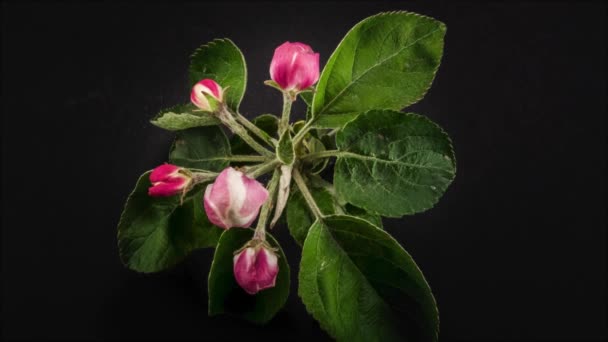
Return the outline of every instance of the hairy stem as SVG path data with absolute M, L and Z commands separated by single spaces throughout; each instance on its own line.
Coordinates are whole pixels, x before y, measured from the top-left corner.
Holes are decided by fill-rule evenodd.
M 327 150 L 325 151 L 310 153 L 302 156 L 301 159 L 306 161 L 311 160 L 322 158 L 332 157 L 337 156 L 340 154 L 340 150 Z
M 305 182 L 301 174 L 297 168 L 294 168 L 292 176 L 295 181 L 307 204 L 314 215 L 317 219 L 321 220 L 324 216 L 321 212 L 316 203 Z
M 207 171 L 203 172 L 192 172 L 191 176 L 194 184 L 203 183 L 211 180 L 216 178 L 219 174 L 215 172 L 210 172 Z
M 237 112 L 235 115 L 237 121 L 265 142 L 270 146 L 274 148 L 277 144 L 277 140 L 273 138 L 254 124 L 241 114 Z
M 274 200 L 278 185 L 280 176 L 280 173 L 278 169 L 275 169 L 274 173 L 271 179 L 268 184 L 268 191 L 269 195 L 268 198 L 261 208 L 260 213 L 254 235 L 253 239 L 257 239 L 265 242 L 266 225 L 271 211 L 274 205 Z
M 275 159 L 261 164 L 250 167 L 247 172 L 247 175 L 252 178 L 256 178 L 271 171 L 276 168 L 280 165 L 280 161 Z
M 292 97 L 288 92 L 284 91 L 283 94 L 283 109 L 281 119 L 279 125 L 279 136 L 282 136 L 283 132 L 288 129 L 291 109 L 293 101 Z
M 248 155 L 231 155 L 233 156 L 228 156 L 224 158 L 225 160 L 241 162 L 264 162 L 269 161 L 269 158 L 264 156 Z
M 294 137 L 292 140 L 293 142 L 294 147 L 298 145 L 299 142 L 303 139 L 306 134 L 310 130 L 313 123 L 314 119 L 312 119 L 307 122 L 306 123 Z
M 274 157 L 273 153 L 265 148 L 252 138 L 247 131 L 242 125 L 238 123 L 229 111 L 228 111 L 224 105 L 217 114 L 222 123 L 228 127 L 232 132 L 240 137 L 250 146 L 257 152 L 261 155 L 269 157 Z

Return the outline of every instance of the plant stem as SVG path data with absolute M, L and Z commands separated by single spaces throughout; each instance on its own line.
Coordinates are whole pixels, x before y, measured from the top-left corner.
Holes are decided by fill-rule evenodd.
M 262 164 L 256 165 L 252 167 L 247 171 L 247 175 L 252 178 L 256 178 L 272 170 L 277 168 L 278 165 L 280 165 L 280 161 L 275 159 L 270 161 L 269 161 Z
M 314 119 L 312 119 L 307 122 L 306 123 L 294 137 L 292 140 L 293 144 L 294 147 L 298 145 L 298 144 L 303 138 L 309 130 L 310 130 L 313 123 Z
M 309 207 L 312 212 L 317 219 L 321 220 L 324 216 L 318 207 L 304 180 L 301 174 L 297 168 L 294 168 L 292 176 Z
M 277 140 L 273 138 L 254 124 L 241 114 L 237 112 L 235 115 L 237 121 L 240 123 L 261 139 L 265 141 L 270 146 L 274 148 L 277 144 Z
M 272 160 L 271 158 L 263 156 L 255 155 L 234 155 L 230 156 L 226 156 L 205 158 L 198 159 L 196 158 L 180 158 L 180 160 L 187 161 L 195 162 L 206 161 L 225 161 L 248 162 L 266 162 Z M 194 168 L 187 168 L 194 172 L 209 172 L 206 170 L 198 169 Z
M 282 116 L 279 125 L 279 136 L 282 136 L 283 133 L 287 128 L 288 130 L 291 109 L 293 101 L 292 97 L 288 92 L 284 91 L 283 94 L 283 107 Z
M 279 183 L 280 173 L 278 169 L 275 169 L 274 173 L 271 179 L 268 184 L 268 192 L 269 194 L 268 198 L 261 208 L 257 226 L 256 226 L 253 239 L 257 239 L 265 242 L 266 225 L 271 211 L 274 205 L 274 199 L 277 188 Z
M 228 111 L 224 105 L 217 114 L 222 123 L 228 127 L 232 132 L 240 137 L 250 146 L 257 152 L 261 155 L 269 157 L 274 157 L 273 153 L 265 148 L 252 138 L 247 131 L 242 125 L 238 123 L 229 111 Z
M 280 171 L 279 187 L 277 191 L 276 201 L 275 206 L 275 212 L 270 224 L 270 229 L 272 229 L 275 225 L 279 219 L 285 208 L 289 195 L 291 184 L 293 165 L 281 165 L 279 169 Z
M 233 155 L 231 156 L 225 157 L 225 160 L 241 162 L 264 162 L 269 161 L 269 158 L 264 156 L 248 155 Z
M 193 172 L 191 177 L 194 183 L 194 184 L 203 183 L 213 179 L 217 177 L 219 173 L 211 172 Z
M 338 129 L 337 128 L 332 130 L 325 135 L 330 136 L 331 136 L 335 135 L 338 131 Z
M 338 150 L 325 150 L 327 151 L 323 151 L 311 153 L 301 156 L 301 160 L 312 160 L 322 158 L 324 158 L 337 156 L 342 152 Z

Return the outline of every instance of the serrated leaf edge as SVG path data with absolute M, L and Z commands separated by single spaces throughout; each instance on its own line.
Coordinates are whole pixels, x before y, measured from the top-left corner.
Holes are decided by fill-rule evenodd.
M 418 17 L 435 22 L 439 23 L 439 29 L 445 33 L 447 30 L 446 24 L 434 18 L 414 12 L 396 10 L 398 11 L 394 11 L 382 12 L 365 18 L 356 24 L 346 33 L 330 56 L 327 63 L 324 68 L 319 79 L 319 83 L 317 83 L 317 88 L 318 90 L 318 85 L 322 80 L 326 82 L 324 76 L 327 67 L 336 53 L 350 33 L 363 24 L 377 17 L 404 14 L 410 16 Z M 404 107 L 396 109 L 394 110 L 401 110 L 410 106 L 420 101 L 425 96 L 432 85 L 442 60 L 444 52 L 444 44 L 441 45 L 441 57 L 437 66 L 433 71 L 431 80 L 420 96 Z M 318 92 L 314 92 L 311 105 L 313 120 L 321 114 L 314 111 L 315 106 L 315 102 Z M 435 34 L 436 30 L 427 35 Z M 323 110 L 327 105 L 320 109 Z M 355 119 L 359 114 L 352 119 Z
M 437 302 L 429 283 L 413 257 L 403 247 L 395 238 L 386 231 L 378 227 L 371 222 L 368 221 L 361 218 L 349 215 L 341 215 L 338 214 L 334 215 L 328 215 L 324 218 L 341 217 L 345 217 L 364 222 L 368 224 L 376 229 L 381 231 L 405 253 L 412 260 L 414 265 L 420 274 L 424 283 L 429 289 L 436 313 L 437 323 L 435 327 L 435 341 L 438 340 L 440 329 L 440 317 Z M 318 322 L 322 329 L 328 333 L 333 339 L 338 339 L 338 337 L 333 335 L 327 327 L 325 323 L 318 320 L 318 319 L 314 312 L 305 304 L 306 311 Z M 304 302 L 300 290 L 300 270 L 298 273 L 298 296 L 304 304 Z M 330 234 L 335 243 L 344 251 L 340 244 L 333 236 L 330 231 Z M 364 274 L 354 262 L 353 264 L 362 275 Z M 317 223 L 323 221 L 315 220 L 311 226 L 311 227 Z M 368 285 L 376 291 L 378 291 L 370 284 Z M 305 242 L 311 229 L 309 228 Z M 378 294 L 378 296 L 384 300 L 384 298 Z M 364 277 L 367 282 L 367 277 Z

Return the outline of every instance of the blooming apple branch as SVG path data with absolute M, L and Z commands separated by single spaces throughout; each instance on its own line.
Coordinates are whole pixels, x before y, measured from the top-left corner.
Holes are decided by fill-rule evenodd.
M 309 90 L 319 77 L 319 56 L 307 44 L 286 42 L 276 49 L 270 67 L 271 80 L 266 83 L 281 91 L 283 98 L 283 111 L 278 123 L 277 137 L 281 137 L 281 142 L 272 137 L 239 113 L 230 109 L 225 102 L 225 88 L 212 79 L 202 79 L 194 85 L 190 94 L 191 102 L 202 111 L 213 115 L 232 132 L 237 135 L 259 155 L 241 155 L 225 156 L 224 160 L 235 162 L 261 162 L 254 165 L 237 168 L 227 167 L 220 173 L 184 168 L 168 164 L 160 166 L 150 174 L 152 185 L 149 190 L 150 196 L 170 196 L 181 194 L 181 204 L 186 193 L 196 184 L 214 181 L 205 188 L 203 199 L 204 208 L 209 221 L 218 227 L 225 229 L 236 227 L 250 227 L 257 217 L 258 222 L 251 240 L 235 252 L 234 263 L 234 275 L 239 284 L 247 293 L 254 294 L 261 290 L 273 287 L 278 269 L 275 251 L 266 241 L 266 226 L 273 227 L 282 215 L 288 200 L 292 176 L 315 217 L 320 220 L 322 215 L 307 187 L 298 167 L 294 167 L 295 150 L 290 142 L 290 116 L 292 105 L 299 93 Z M 274 170 L 273 175 L 266 188 L 255 178 Z M 296 146 L 309 127 L 305 124 L 296 137 Z M 267 149 L 252 137 L 249 132 L 275 150 L 276 154 Z M 268 223 L 273 207 L 275 211 L 272 220 Z M 309 158 L 316 154 L 308 153 Z
M 263 83 L 280 92 L 283 102 L 280 115 L 264 114 L 250 121 L 238 111 L 247 83 L 247 67 L 241 50 L 230 39 L 216 39 L 198 48 L 190 58 L 189 77 L 191 83 L 190 103 L 175 105 L 157 114 L 151 122 L 160 128 L 177 132 L 168 161 L 141 175 L 128 199 L 118 225 L 118 246 L 121 259 L 128 268 L 145 273 L 161 271 L 176 265 L 197 248 L 215 248 L 208 280 L 208 314 L 232 313 L 257 323 L 267 323 L 284 305 L 292 288 L 289 263 L 270 229 L 283 220 L 295 242 L 302 247 L 298 278 L 298 294 L 307 309 L 329 335 L 338 340 L 437 341 L 439 321 L 435 298 L 419 268 L 403 247 L 382 228 L 382 217 L 400 217 L 428 210 L 439 200 L 454 178 L 457 164 L 449 135 L 424 115 L 399 111 L 421 99 L 431 85 L 443 54 L 444 24 L 432 18 L 400 10 L 367 17 L 348 32 L 320 72 L 319 55 L 307 44 L 286 41 L 275 49 L 269 64 L 270 79 Z M 290 122 L 294 104 L 300 98 L 308 107 L 305 121 Z M 334 169 L 331 181 L 324 179 L 328 165 Z

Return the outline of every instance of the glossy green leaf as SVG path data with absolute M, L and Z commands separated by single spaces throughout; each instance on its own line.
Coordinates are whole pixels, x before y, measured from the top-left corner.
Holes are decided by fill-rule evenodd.
M 437 341 L 439 325 L 438 311 L 433 295 L 423 275 L 411 257 L 390 235 L 367 222 L 353 217 L 336 215 L 316 222 L 311 227 L 303 247 L 299 276 L 299 294 L 310 313 L 331 336 L 341 341 L 414 341 L 418 342 Z
M 228 166 L 229 162 L 227 158 L 231 155 L 230 148 L 227 138 L 219 126 L 208 126 L 206 127 L 199 127 L 178 131 L 169 156 L 169 161 L 174 164 L 179 166 L 219 172 Z
M 191 57 L 191 61 L 189 70 L 190 84 L 191 86 L 203 79 L 209 78 L 215 80 L 225 91 L 224 97 L 226 104 L 233 110 L 237 112 L 245 91 L 247 79 L 247 73 L 245 60 L 239 48 L 229 39 L 216 39 L 204 45 L 203 45 L 196 50 Z
M 270 114 L 262 114 L 251 120 L 252 123 L 266 133 L 271 137 L 276 137 L 277 132 L 278 128 L 278 122 L 279 120 L 277 116 Z M 243 155 L 258 154 L 254 150 L 237 135 L 236 134 L 231 137 L 230 142 L 232 153 L 236 155 Z M 265 142 L 257 136 L 252 134 L 253 139 L 259 143 L 265 146 Z
M 183 105 L 178 105 L 162 111 L 150 121 L 151 123 L 161 128 L 172 131 L 182 130 L 194 127 L 213 125 L 219 124 L 220 122 L 215 116 L 208 112 L 198 111 L 198 108 L 191 104 L 185 104 Z
M 277 241 L 267 232 L 267 241 L 277 249 L 279 268 L 275 287 L 263 290 L 254 295 L 249 295 L 239 286 L 234 277 L 233 268 L 233 262 L 234 252 L 239 249 L 253 237 L 253 229 L 233 228 L 227 230 L 223 233 L 217 246 L 209 275 L 208 287 L 209 293 L 209 315 L 227 313 L 243 317 L 256 323 L 264 323 L 272 319 L 275 315 L 284 305 L 288 297 L 290 282 L 290 273 L 286 258 Z
M 278 143 L 276 153 L 277 157 L 282 163 L 286 165 L 292 165 L 295 159 L 295 153 L 294 148 L 289 130 L 286 130 L 282 135 Z
M 179 195 L 168 197 L 152 197 L 148 195 L 148 189 L 151 185 L 149 178 L 150 171 L 143 174 L 139 179 L 135 188 L 128 198 L 118 226 L 118 246 L 121 259 L 126 266 L 133 270 L 146 273 L 161 271 L 170 267 L 181 261 L 194 249 L 215 246 L 214 237 L 218 228 L 214 227 L 208 222 L 195 220 L 195 207 L 202 198 L 202 185 L 198 186 L 189 193 L 182 206 L 179 202 Z
M 321 127 L 340 127 L 360 113 L 372 109 L 390 109 L 399 110 L 420 100 L 431 85 L 443 54 L 443 41 L 446 29 L 444 24 L 431 18 L 413 13 L 399 11 L 383 13 L 364 19 L 349 31 L 329 59 L 320 77 L 313 100 L 312 111 L 316 126 Z
M 334 180 L 336 191 L 340 197 L 360 208 L 389 217 L 398 217 L 424 211 L 432 207 L 444 193 L 454 178 L 456 169 L 455 159 L 450 139 L 442 129 L 427 118 L 413 113 L 406 114 L 389 110 L 374 110 L 361 115 L 346 125 L 337 135 L 336 142 L 340 151 L 335 165 Z

